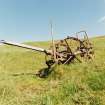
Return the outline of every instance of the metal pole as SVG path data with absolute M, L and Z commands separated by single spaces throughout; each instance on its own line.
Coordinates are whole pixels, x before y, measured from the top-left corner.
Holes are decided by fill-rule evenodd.
M 55 44 L 53 36 L 53 30 L 52 21 L 50 22 L 51 28 L 51 32 L 52 42 L 52 46 L 53 50 L 52 53 L 53 51 L 54 61 L 56 61 L 56 53 Z

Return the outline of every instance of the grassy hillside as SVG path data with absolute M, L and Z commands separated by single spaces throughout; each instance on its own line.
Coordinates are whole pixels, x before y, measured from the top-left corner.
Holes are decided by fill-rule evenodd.
M 91 40 L 94 45 L 95 55 L 95 57 L 93 61 L 80 63 L 71 64 L 68 66 L 66 65 L 62 66 L 57 66 L 54 71 L 49 77 L 45 79 L 41 79 L 37 77 L 34 75 L 37 71 L 46 66 L 44 62 L 44 55 L 41 53 L 34 52 L 29 50 L 27 50 L 20 48 L 8 46 L 0 46 L 0 105 L 105 105 L 105 37 L 98 37 L 100 38 L 95 38 L 91 39 Z M 50 42 L 44 42 L 36 43 L 30 42 L 29 45 L 38 46 L 45 48 L 49 46 Z

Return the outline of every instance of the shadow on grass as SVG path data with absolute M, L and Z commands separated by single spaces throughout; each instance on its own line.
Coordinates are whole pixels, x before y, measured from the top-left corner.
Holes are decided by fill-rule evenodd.
M 46 78 L 51 74 L 54 69 L 52 68 L 46 68 L 39 70 L 37 74 L 35 75 L 41 78 Z
M 50 75 L 53 70 L 52 68 L 48 69 L 50 68 L 44 68 L 40 70 L 36 73 L 30 73 L 32 72 L 28 73 L 16 73 L 11 75 L 15 77 L 18 76 L 34 76 L 42 78 L 46 78 Z
M 16 74 L 12 74 L 12 76 L 25 76 L 28 75 L 26 76 L 30 75 L 35 76 L 37 74 L 33 73 L 14 73 Z

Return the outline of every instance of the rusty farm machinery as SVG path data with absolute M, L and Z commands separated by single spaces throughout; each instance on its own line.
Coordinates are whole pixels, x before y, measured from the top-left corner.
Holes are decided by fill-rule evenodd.
M 27 45 L 23 44 L 16 43 L 10 42 L 3 40 L 0 41 L 0 43 L 7 44 L 5 45 L 10 45 L 20 47 L 27 49 L 30 49 L 31 50 L 40 52 L 45 53 L 45 57 L 46 63 L 48 67 L 45 69 L 40 70 L 37 74 L 39 77 L 44 77 L 48 76 L 48 74 L 52 72 L 52 69 L 51 68 L 55 66 L 53 65 L 60 64 L 69 64 L 77 61 L 78 62 L 82 62 L 83 60 L 86 61 L 91 60 L 94 53 L 93 48 L 93 46 L 89 40 L 88 36 L 86 32 L 87 31 L 82 31 L 75 33 L 76 36 L 75 37 L 67 36 L 68 37 L 62 40 L 54 41 L 53 42 L 51 46 L 48 50 L 41 48 Z M 83 37 L 84 38 L 79 38 L 79 34 L 80 36 L 82 33 Z

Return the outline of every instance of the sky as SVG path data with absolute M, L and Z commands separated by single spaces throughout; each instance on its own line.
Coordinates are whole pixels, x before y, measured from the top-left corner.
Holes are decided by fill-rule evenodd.
M 105 0 L 0 0 L 0 37 L 1 41 L 2 39 L 6 40 L 19 42 L 32 41 L 40 41 L 51 40 L 50 29 L 51 31 L 50 25 L 50 21 L 52 21 L 53 27 L 53 33 L 54 39 L 59 39 L 64 38 L 69 35 L 73 33 L 78 31 L 85 30 L 87 31 L 90 37 L 92 37 L 100 35 L 105 35 Z

